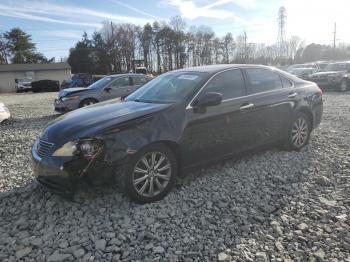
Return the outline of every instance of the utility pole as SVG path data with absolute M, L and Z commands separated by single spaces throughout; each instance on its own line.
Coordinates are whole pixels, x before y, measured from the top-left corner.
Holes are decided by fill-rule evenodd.
M 337 27 L 336 22 L 334 25 L 333 40 L 333 48 L 335 51 L 336 45 L 336 41 Z
M 333 59 L 336 59 L 336 45 L 337 37 L 336 39 L 337 31 L 337 25 L 335 21 L 334 25 L 333 38 Z
M 247 35 L 245 30 L 244 32 L 244 63 L 246 63 L 247 55 Z

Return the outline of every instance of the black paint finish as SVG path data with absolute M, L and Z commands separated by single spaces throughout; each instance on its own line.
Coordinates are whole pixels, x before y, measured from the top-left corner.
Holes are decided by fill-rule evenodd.
M 179 102 L 165 104 L 130 101 L 122 102 L 115 100 L 111 100 L 71 112 L 61 116 L 49 124 L 41 134 L 39 138 L 53 144 L 48 153 L 42 158 L 37 155 L 37 150 L 34 145 L 32 151 L 34 169 L 39 182 L 55 191 L 65 192 L 73 190 L 80 177 L 82 170 L 87 164 L 86 160 L 77 156 L 69 157 L 58 157 L 52 156 L 53 152 L 69 141 L 78 141 L 84 138 L 95 138 L 103 141 L 105 148 L 103 154 L 94 163 L 90 170 L 95 177 L 103 177 L 103 173 L 112 174 L 127 161 L 131 155 L 145 146 L 159 141 L 170 147 L 176 155 L 180 165 L 183 170 L 207 163 L 218 159 L 237 154 L 268 144 L 275 143 L 285 139 L 289 127 L 294 114 L 299 111 L 303 111 L 309 116 L 314 128 L 319 125 L 322 115 L 322 93 L 316 84 L 302 80 L 279 70 L 261 66 L 249 65 L 220 65 L 178 70 L 184 72 L 208 72 L 205 82 L 221 72 L 234 69 L 242 70 L 243 75 L 247 68 L 263 68 L 291 81 L 292 86 L 255 94 L 250 93 L 249 85 L 245 83 L 246 96 L 223 100 L 219 105 L 202 108 L 191 107 L 191 103 L 196 97 L 201 95 L 202 85 L 195 90 L 191 96 Z

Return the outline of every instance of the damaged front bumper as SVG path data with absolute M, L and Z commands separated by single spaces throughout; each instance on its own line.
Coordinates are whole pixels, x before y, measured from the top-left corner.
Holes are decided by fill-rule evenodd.
M 38 154 L 34 148 L 32 150 L 32 168 L 34 173 L 36 177 L 37 182 L 42 186 L 53 192 L 61 195 L 65 197 L 69 197 L 73 196 L 78 182 L 79 178 L 78 174 L 73 174 L 69 173 L 65 166 L 72 161 L 72 159 L 64 158 L 41 158 Z

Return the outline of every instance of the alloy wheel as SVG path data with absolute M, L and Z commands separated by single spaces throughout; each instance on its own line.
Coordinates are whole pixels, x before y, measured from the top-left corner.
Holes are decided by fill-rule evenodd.
M 141 157 L 136 164 L 133 171 L 133 175 L 132 180 L 134 188 L 138 194 L 144 197 L 153 197 L 161 193 L 166 187 L 171 179 L 172 171 L 171 163 L 170 162 L 166 155 L 160 152 L 150 152 Z
M 84 107 L 95 104 L 96 103 L 92 101 L 88 101 L 84 103 L 83 102 L 83 107 Z
M 309 129 L 307 121 L 303 117 L 299 117 L 294 123 L 292 127 L 291 137 L 292 141 L 293 144 L 298 148 L 302 147 L 307 141 L 309 133 Z

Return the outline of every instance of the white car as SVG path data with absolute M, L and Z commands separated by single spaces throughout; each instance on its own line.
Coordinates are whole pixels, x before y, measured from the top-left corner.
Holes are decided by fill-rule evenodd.
M 6 106 L 2 103 L 0 101 L 0 123 L 4 121 L 5 120 L 10 118 L 10 112 Z

